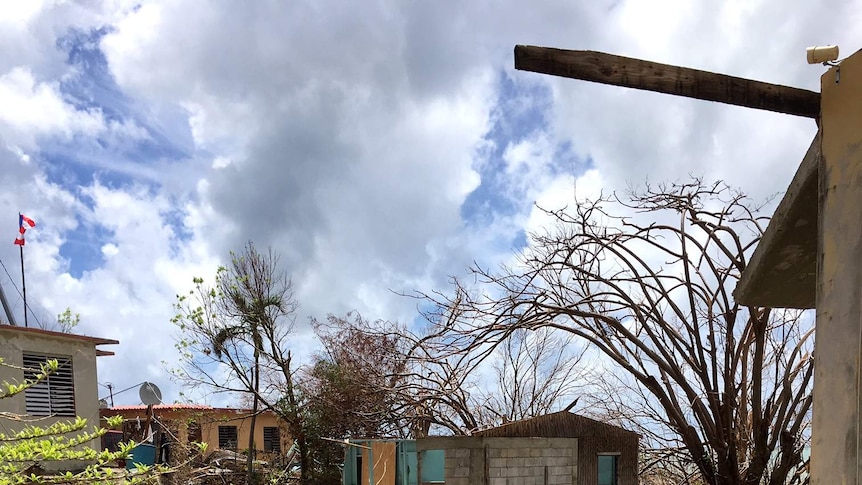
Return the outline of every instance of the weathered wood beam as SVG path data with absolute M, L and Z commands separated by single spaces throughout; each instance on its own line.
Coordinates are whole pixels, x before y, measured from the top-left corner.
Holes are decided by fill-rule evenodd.
M 818 119 L 820 111 L 820 94 L 812 91 L 689 68 L 658 63 L 592 51 L 581 51 L 532 46 L 516 45 L 514 52 L 516 69 L 681 96 Z

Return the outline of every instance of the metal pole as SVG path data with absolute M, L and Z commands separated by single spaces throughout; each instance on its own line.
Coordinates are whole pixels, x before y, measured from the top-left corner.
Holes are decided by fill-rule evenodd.
M 28 316 L 26 294 L 26 289 L 24 268 L 23 249 L 23 245 L 19 246 L 20 254 L 21 267 L 22 285 L 22 295 L 24 303 L 24 326 L 28 328 Z
M 14 326 L 18 326 L 15 320 L 7 299 L 3 290 L 2 285 L 0 285 L 0 303 L 3 307 L 9 324 Z

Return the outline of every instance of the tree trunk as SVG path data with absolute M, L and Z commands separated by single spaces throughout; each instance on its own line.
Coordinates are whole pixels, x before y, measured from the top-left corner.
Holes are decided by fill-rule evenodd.
M 254 438 L 256 426 L 256 420 L 258 412 L 259 373 L 259 352 L 256 348 L 254 354 L 255 363 L 253 371 L 254 375 L 254 385 L 255 391 L 253 397 L 253 401 L 251 421 L 251 426 L 249 434 L 247 457 L 247 483 L 249 484 L 253 483 L 254 474 L 253 465 L 255 454 L 255 443 Z

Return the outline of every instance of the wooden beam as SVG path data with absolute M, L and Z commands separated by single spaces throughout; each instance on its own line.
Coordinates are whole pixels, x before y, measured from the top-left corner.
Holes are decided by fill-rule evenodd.
M 818 119 L 820 112 L 820 94 L 812 91 L 683 67 L 663 64 L 593 51 L 581 51 L 532 46 L 516 45 L 514 52 L 516 69 L 681 96 Z

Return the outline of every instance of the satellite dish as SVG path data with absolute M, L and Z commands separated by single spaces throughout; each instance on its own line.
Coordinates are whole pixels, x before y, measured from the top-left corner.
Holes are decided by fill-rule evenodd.
M 160 390 L 156 384 L 148 382 L 143 382 L 139 389 L 139 395 L 142 403 L 146 405 L 151 405 L 160 404 L 162 401 L 162 395 Z
M 106 399 L 100 399 L 99 402 L 99 409 L 104 409 L 108 408 L 108 404 Z

